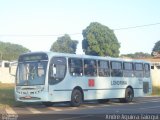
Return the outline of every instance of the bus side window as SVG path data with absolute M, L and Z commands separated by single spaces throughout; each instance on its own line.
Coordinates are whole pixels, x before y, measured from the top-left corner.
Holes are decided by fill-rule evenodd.
M 148 78 L 149 76 L 150 78 L 150 65 L 147 63 L 145 63 L 144 66 L 144 77 Z
M 111 76 L 114 77 L 122 77 L 123 76 L 122 63 L 123 62 L 115 61 L 111 61 L 111 70 L 112 68 L 111 72 Z
M 98 63 L 98 70 L 99 76 L 103 76 L 107 77 L 110 76 L 110 70 L 109 65 L 109 61 L 99 60 Z
M 135 77 L 143 77 L 143 64 L 141 63 L 135 63 L 134 65 L 135 69 L 134 73 Z
M 53 57 L 51 60 L 49 68 L 49 84 L 53 84 L 52 85 L 60 82 L 65 78 L 67 66 L 66 68 L 66 58 L 64 57 Z
M 123 65 L 123 70 L 124 68 L 123 72 L 123 76 L 126 77 L 133 77 L 134 76 L 133 67 L 133 63 L 131 62 L 124 62 Z
M 96 60 L 85 59 L 84 62 L 84 74 L 87 76 L 96 76 L 97 74 L 97 64 Z
M 82 65 L 83 67 L 82 63 L 82 59 L 76 58 L 69 58 L 68 63 L 69 61 L 69 71 L 72 76 L 82 76 L 83 74 L 83 69 Z

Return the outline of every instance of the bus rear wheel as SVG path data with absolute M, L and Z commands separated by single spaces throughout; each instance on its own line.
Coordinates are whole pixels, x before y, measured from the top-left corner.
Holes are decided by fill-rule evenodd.
M 71 105 L 71 106 L 76 107 L 77 107 L 81 105 L 83 100 L 81 99 L 83 99 L 81 91 L 77 89 L 76 89 L 74 90 L 73 91 L 71 97 L 71 103 L 70 101 Z
M 50 107 L 55 103 L 51 102 L 43 102 L 41 103 L 47 107 Z
M 134 93 L 132 88 L 128 87 L 129 88 L 126 88 L 125 94 L 125 98 L 121 98 L 120 101 L 120 102 L 129 103 L 127 102 L 132 102 L 132 101 L 134 97 Z

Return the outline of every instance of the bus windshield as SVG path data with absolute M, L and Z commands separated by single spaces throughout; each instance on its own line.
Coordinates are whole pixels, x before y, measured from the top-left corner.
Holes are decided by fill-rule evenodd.
M 25 86 L 39 85 L 43 85 L 45 82 L 45 78 L 47 65 L 47 61 L 42 61 L 36 62 L 38 61 L 31 61 L 33 62 L 29 61 L 31 62 L 25 62 L 19 63 L 17 71 L 16 84 L 20 86 L 26 85 Z

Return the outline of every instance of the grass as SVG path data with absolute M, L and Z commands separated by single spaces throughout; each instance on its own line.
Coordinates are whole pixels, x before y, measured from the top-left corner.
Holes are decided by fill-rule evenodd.
M 160 96 L 160 87 L 153 87 L 152 90 L 152 95 L 156 95 Z
M 14 107 L 17 106 L 22 106 L 20 107 L 31 105 L 36 105 L 41 103 L 27 103 L 19 102 L 15 101 L 14 93 L 14 89 L 15 85 L 13 84 L 8 84 L 0 83 L 0 108 L 8 106 Z
M 0 84 L 0 105 L 7 105 L 5 104 L 9 105 L 13 105 L 15 101 L 14 98 L 14 84 Z
M 4 84 L 0 83 L 0 107 L 7 106 L 7 105 L 12 106 L 16 106 L 25 105 L 25 103 L 23 103 L 15 101 L 14 94 L 14 84 Z

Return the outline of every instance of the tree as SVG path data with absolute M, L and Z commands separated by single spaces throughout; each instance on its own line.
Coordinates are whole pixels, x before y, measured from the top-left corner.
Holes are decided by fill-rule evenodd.
M 122 54 L 121 57 L 125 57 L 134 58 L 151 58 L 151 55 L 149 53 L 137 52 L 133 53 L 135 54 Z
M 120 51 L 119 53 L 120 44 L 117 39 L 113 31 L 114 30 L 109 29 L 108 27 L 96 22 L 92 22 L 94 23 L 90 23 L 90 24 L 87 28 L 83 30 L 82 35 L 83 35 L 82 48 L 85 53 L 85 54 L 89 55 L 104 56 L 110 56 L 115 57 L 119 56 Z
M 58 52 L 67 53 L 75 53 L 77 48 L 78 41 L 74 40 L 71 40 L 70 36 L 66 34 L 63 36 L 58 38 L 56 42 L 53 43 L 50 49 L 50 51 Z
M 152 51 L 151 55 L 156 57 L 160 57 L 160 40 L 156 42 L 152 50 Z
M 19 55 L 23 53 L 29 52 L 30 50 L 20 45 L 16 44 L 1 42 L 0 40 L 0 60 L 14 60 L 18 59 Z

